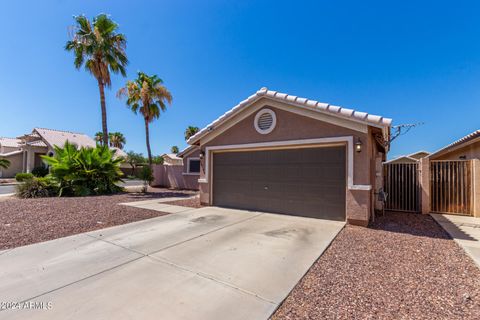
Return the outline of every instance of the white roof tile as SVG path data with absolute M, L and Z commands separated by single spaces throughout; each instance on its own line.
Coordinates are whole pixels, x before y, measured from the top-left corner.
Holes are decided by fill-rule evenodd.
M 326 113 L 360 122 L 379 127 L 386 128 L 390 126 L 392 121 L 391 119 L 369 114 L 364 112 L 358 112 L 353 110 L 327 104 L 312 100 L 270 90 L 264 87 L 257 91 L 257 92 L 228 111 L 208 125 L 193 136 L 187 141 L 189 144 L 193 144 L 209 132 L 211 128 L 221 123 L 247 106 L 253 103 L 262 97 L 266 97 L 273 100 L 286 102 L 293 105 L 300 106 L 307 106 L 317 111 Z
M 21 140 L 17 138 L 14 138 L 0 137 L 0 146 L 9 147 L 20 147 Z
M 79 147 L 96 147 L 96 143 L 93 139 L 88 136 L 84 134 L 67 131 L 56 130 L 43 128 L 34 128 L 34 132 L 38 133 L 50 146 L 57 146 L 62 147 L 68 139 L 69 143 L 75 144 Z

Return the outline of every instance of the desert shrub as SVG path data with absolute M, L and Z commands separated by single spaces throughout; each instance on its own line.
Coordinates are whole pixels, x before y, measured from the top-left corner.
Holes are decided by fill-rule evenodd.
M 31 173 L 17 173 L 15 176 L 16 181 L 21 182 L 27 181 L 28 180 L 32 180 L 34 177 L 35 176 Z
M 26 180 L 20 184 L 16 186 L 16 195 L 21 198 L 35 198 L 55 196 L 58 192 L 58 186 L 56 181 L 51 177 L 46 177 L 38 178 L 34 177 Z
M 32 174 L 36 177 L 45 177 L 49 172 L 48 168 L 44 166 L 38 166 L 40 167 L 36 167 L 32 170 Z
M 152 181 L 153 183 L 154 178 L 153 173 L 151 167 L 147 166 L 143 166 L 141 172 L 140 171 L 140 176 L 139 178 L 144 181 L 144 186 L 143 184 L 142 192 L 147 192 L 149 186 Z
M 75 145 L 66 142 L 63 148 L 55 146 L 55 156 L 41 156 L 50 167 L 50 176 L 57 181 L 59 189 L 58 190 L 59 196 L 81 196 L 107 194 L 115 193 L 123 189 L 115 184 L 120 182 L 123 174 L 120 169 L 120 165 L 123 159 L 114 157 L 115 151 L 110 150 L 107 146 L 98 146 L 94 148 L 79 148 Z

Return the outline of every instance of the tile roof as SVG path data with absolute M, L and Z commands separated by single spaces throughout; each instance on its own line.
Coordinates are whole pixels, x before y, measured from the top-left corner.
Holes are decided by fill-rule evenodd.
M 43 128 L 34 128 L 34 132 L 38 133 L 50 146 L 57 146 L 62 147 L 67 140 L 71 143 L 75 144 L 80 147 L 95 147 L 96 143 L 93 139 L 88 136 L 84 134 L 67 131 L 56 130 Z
M 27 144 L 27 145 L 39 147 L 47 147 L 47 144 L 42 140 L 36 140 L 34 141 L 25 143 Z
M 14 138 L 0 137 L 0 146 L 9 147 L 20 147 L 21 140 L 17 138 Z
M 182 158 L 177 156 L 177 154 L 171 153 L 165 153 L 167 154 L 163 154 L 162 157 L 166 157 L 165 156 L 173 160 L 182 160 Z
M 480 130 L 475 130 L 477 131 L 472 132 L 442 148 L 429 155 L 430 158 L 434 157 L 449 151 L 454 148 L 460 146 L 465 143 L 469 142 L 475 139 L 480 137 Z
M 183 156 L 187 154 L 194 149 L 198 148 L 199 147 L 195 145 L 191 145 L 189 146 L 177 154 L 177 156 L 183 158 Z
M 241 102 L 208 125 L 193 136 L 187 141 L 190 145 L 196 142 L 202 137 L 208 133 L 214 127 L 218 125 L 253 103 L 263 97 L 297 106 L 310 108 L 316 111 L 351 120 L 364 123 L 375 126 L 385 128 L 391 125 L 392 119 L 381 117 L 383 116 L 374 115 L 324 103 L 309 99 L 295 96 L 270 90 L 264 87 L 257 91 L 257 92 Z

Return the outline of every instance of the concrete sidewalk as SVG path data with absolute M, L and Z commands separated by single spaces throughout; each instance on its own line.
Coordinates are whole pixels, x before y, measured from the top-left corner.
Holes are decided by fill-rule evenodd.
M 431 214 L 435 221 L 441 225 L 453 239 L 456 243 L 462 247 L 468 255 L 472 258 L 480 269 L 480 218 L 465 216 L 442 214 Z
M 212 207 L 197 209 L 161 204 L 156 202 L 138 204 L 152 209 L 177 211 L 178 213 L 23 247 L 0 253 L 0 301 L 33 302 L 35 306 L 45 306 L 43 310 L 19 309 L 0 311 L 0 319 L 201 319 L 268 319 L 277 307 L 344 226 L 344 222 L 339 222 Z

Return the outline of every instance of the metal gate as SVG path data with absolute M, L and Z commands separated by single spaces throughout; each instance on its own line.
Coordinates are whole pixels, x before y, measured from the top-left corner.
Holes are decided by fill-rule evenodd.
M 384 165 L 384 188 L 387 195 L 385 206 L 385 210 L 416 212 L 420 212 L 419 182 L 418 175 L 418 163 L 389 163 Z
M 439 213 L 444 213 L 468 215 L 472 215 L 472 198 L 473 194 L 472 190 L 473 186 L 472 163 L 470 160 L 446 160 L 444 161 L 431 161 L 430 169 L 431 189 L 431 211 Z

